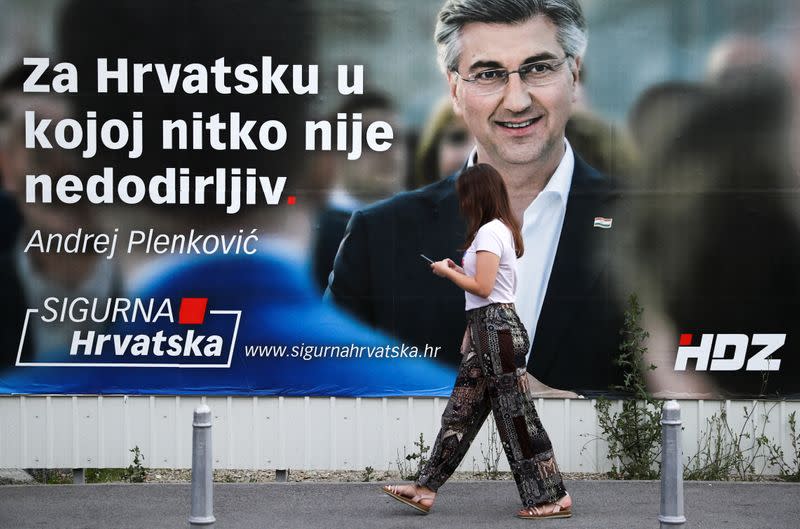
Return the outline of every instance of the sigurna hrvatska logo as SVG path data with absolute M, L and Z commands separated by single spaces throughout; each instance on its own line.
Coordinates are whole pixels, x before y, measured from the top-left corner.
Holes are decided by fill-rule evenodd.
M 40 308 L 27 308 L 18 347 L 16 365 L 32 367 L 155 367 L 230 368 L 241 318 L 242 310 L 209 310 L 207 298 L 87 298 L 83 297 L 69 298 L 47 297 Z M 71 326 L 75 327 L 66 346 L 44 356 L 25 354 L 26 344 L 34 341 L 37 329 L 46 331 L 49 326 Z

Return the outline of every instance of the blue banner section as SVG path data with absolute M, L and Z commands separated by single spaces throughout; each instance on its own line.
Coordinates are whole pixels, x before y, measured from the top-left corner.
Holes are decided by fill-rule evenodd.
M 0 372 L 0 393 L 27 393 L 291 395 L 360 396 L 449 396 L 455 376 L 455 369 L 436 360 L 435 349 L 400 343 L 370 330 L 319 299 L 303 267 L 267 251 L 255 256 L 212 256 L 176 264 L 166 261 L 144 286 L 128 297 L 105 300 L 59 300 L 51 297 L 42 308 L 30 308 L 16 365 Z M 67 347 L 42 354 L 22 354 L 26 340 L 34 340 L 35 328 L 50 325 L 69 325 L 73 318 L 75 327 Z M 84 325 L 88 320 L 95 325 L 91 330 Z

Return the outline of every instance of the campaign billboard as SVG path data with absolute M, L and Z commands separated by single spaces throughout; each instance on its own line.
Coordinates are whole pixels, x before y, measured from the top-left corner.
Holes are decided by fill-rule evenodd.
M 532 344 L 526 368 L 543 386 L 590 396 L 619 394 L 625 373 L 618 361 L 634 328 L 647 332 L 643 369 L 652 393 L 682 397 L 797 397 L 800 393 L 798 318 L 800 311 L 798 184 L 798 89 L 796 7 L 790 2 L 686 5 L 659 1 L 611 4 L 583 2 L 589 38 L 584 49 L 534 35 L 524 58 L 491 42 L 469 42 L 481 57 L 472 62 L 434 42 L 438 2 L 116 2 L 52 0 L 36 11 L 24 2 L 7 2 L 3 20 L 0 146 L 3 208 L 0 394 L 200 394 L 375 397 L 449 395 L 465 350 L 464 290 L 432 273 L 428 259 L 462 261 L 466 229 L 454 186 L 461 170 L 475 161 L 508 161 L 505 177 L 526 238 L 515 302 Z M 563 154 L 549 170 L 538 153 L 556 144 Z M 496 92 L 485 88 L 499 75 Z

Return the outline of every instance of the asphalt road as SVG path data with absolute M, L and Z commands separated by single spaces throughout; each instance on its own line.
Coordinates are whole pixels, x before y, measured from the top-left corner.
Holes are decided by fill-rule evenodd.
M 520 506 L 513 482 L 451 482 L 443 487 L 431 514 L 422 515 L 382 494 L 378 483 L 325 483 L 214 484 L 215 528 L 357 529 L 410 528 L 509 528 L 534 526 L 538 528 L 627 529 L 658 528 L 659 482 L 581 481 L 566 482 L 574 501 L 574 516 L 569 519 L 538 521 L 518 520 L 513 515 Z M 126 528 L 188 528 L 187 518 L 190 506 L 190 490 L 188 484 L 106 485 L 9 485 L 0 487 L 0 528 L 18 529 L 41 528 L 121 529 Z M 700 529 L 798 529 L 800 525 L 800 484 L 770 483 L 692 483 L 685 484 L 686 527 Z

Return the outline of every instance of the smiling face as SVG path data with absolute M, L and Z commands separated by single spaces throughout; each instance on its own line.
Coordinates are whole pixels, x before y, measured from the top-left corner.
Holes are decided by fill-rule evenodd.
M 510 166 L 530 165 L 532 169 L 555 170 L 564 152 L 563 141 L 565 127 L 575 101 L 580 59 L 567 61 L 557 72 L 553 83 L 542 86 L 532 87 L 522 82 L 518 74 L 510 75 L 506 86 L 499 92 L 488 95 L 477 94 L 473 87 L 458 76 L 469 77 L 483 70 L 497 68 L 514 71 L 521 65 L 539 60 L 564 59 L 565 53 L 556 38 L 557 28 L 547 17 L 538 16 L 519 24 L 469 23 L 461 29 L 461 52 L 459 62 L 459 76 L 449 71 L 448 79 L 455 112 L 462 117 L 477 140 L 479 161 L 491 164 L 501 172 Z

